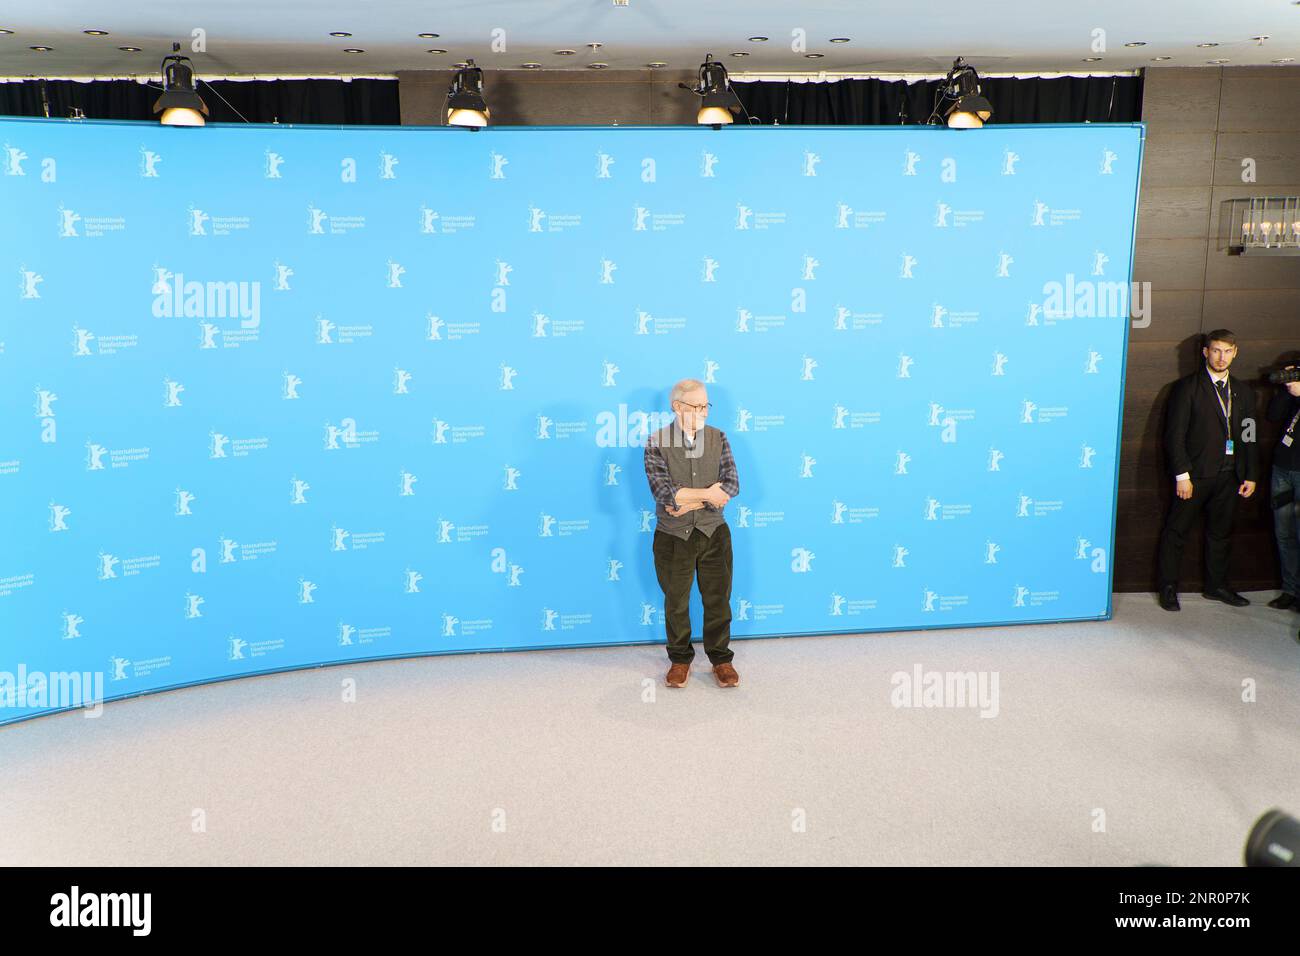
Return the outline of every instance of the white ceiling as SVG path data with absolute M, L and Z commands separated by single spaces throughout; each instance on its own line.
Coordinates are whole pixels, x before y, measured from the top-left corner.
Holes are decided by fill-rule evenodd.
M 940 73 L 960 53 L 984 72 L 1109 71 L 1165 66 L 1206 66 L 1211 59 L 1227 59 L 1230 65 L 1268 65 L 1278 58 L 1300 58 L 1300 4 L 1290 0 L 985 0 L 967 3 L 940 0 L 916 6 L 897 0 L 633 0 L 620 7 L 612 0 L 479 0 L 432 3 L 427 0 L 117 0 L 6 0 L 0 7 L 0 28 L 16 31 L 0 37 L 0 76 L 72 76 L 150 74 L 177 39 L 202 74 L 381 75 L 401 70 L 445 69 L 471 56 L 485 69 L 514 70 L 530 60 L 549 70 L 583 70 L 594 61 L 615 69 L 643 69 L 654 60 L 674 69 L 695 69 L 707 51 L 715 53 L 733 73 Z M 195 28 L 206 31 L 206 53 L 188 50 Z M 805 30 L 806 50 L 792 50 L 793 30 Z M 1093 30 L 1105 30 L 1105 51 L 1093 51 Z M 109 36 L 86 36 L 85 29 L 108 30 Z M 330 38 L 329 31 L 350 31 L 350 38 Z M 142 47 L 143 53 L 120 52 L 121 45 Z M 577 50 L 576 56 L 557 56 L 560 48 Z M 421 31 L 441 34 L 438 39 L 420 39 Z M 32 52 L 34 45 L 52 46 L 52 52 Z M 493 30 L 506 47 L 493 49 Z M 749 42 L 754 35 L 768 36 L 769 42 Z M 849 37 L 849 43 L 829 43 L 832 37 Z M 1270 35 L 1261 45 L 1250 38 Z M 825 54 L 809 60 L 803 52 Z

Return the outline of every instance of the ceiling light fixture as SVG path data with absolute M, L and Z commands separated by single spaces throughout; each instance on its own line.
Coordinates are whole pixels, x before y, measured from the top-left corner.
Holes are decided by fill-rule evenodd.
M 679 87 L 687 90 L 702 98 L 697 113 L 697 125 L 712 125 L 716 128 L 734 123 L 733 113 L 739 110 L 737 94 L 731 89 L 725 66 L 709 53 L 699 68 L 697 86 L 693 88 L 684 83 L 678 83 Z
M 943 117 L 950 128 L 980 128 L 992 115 L 993 109 L 990 103 L 982 94 L 977 71 L 959 56 L 955 60 L 939 92 L 941 96 L 927 123 L 937 125 L 940 109 L 944 110 Z M 945 101 L 951 101 L 951 105 L 944 108 Z
M 489 124 L 490 112 L 483 97 L 483 70 L 475 65 L 472 57 L 457 72 L 448 91 L 446 106 L 447 124 L 472 128 L 481 128 Z
M 197 127 L 205 125 L 208 108 L 196 90 L 193 67 L 190 58 L 176 54 L 181 44 L 173 42 L 173 54 L 164 58 L 161 66 L 164 91 L 154 104 L 153 111 L 159 118 L 162 125 Z

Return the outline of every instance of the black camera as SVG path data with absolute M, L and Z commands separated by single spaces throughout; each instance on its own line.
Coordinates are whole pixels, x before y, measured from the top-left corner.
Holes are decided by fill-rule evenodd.
M 1268 381 L 1272 384 L 1279 385 L 1300 382 L 1300 368 L 1294 367 L 1275 371 L 1268 373 Z
M 1300 866 L 1300 821 L 1275 807 L 1260 817 L 1249 834 L 1244 852 L 1246 866 L 1293 867 Z

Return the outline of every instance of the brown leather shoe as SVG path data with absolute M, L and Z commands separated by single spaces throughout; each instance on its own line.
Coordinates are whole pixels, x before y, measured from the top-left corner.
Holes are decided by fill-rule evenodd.
M 739 681 L 739 677 L 737 671 L 731 663 L 724 663 L 713 666 L 713 672 L 719 686 L 724 687 L 734 687 L 738 685 Z
M 688 681 L 690 665 L 685 663 L 672 663 L 667 674 L 666 680 L 667 686 L 677 688 L 683 687 Z

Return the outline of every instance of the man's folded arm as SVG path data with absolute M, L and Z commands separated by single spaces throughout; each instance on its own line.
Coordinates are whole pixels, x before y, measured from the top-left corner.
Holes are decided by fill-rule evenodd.
M 728 440 L 724 432 L 722 436 L 719 469 L 719 484 L 723 491 L 731 498 L 737 497 L 739 491 L 738 476 L 733 454 Z
M 647 442 L 644 454 L 645 471 L 650 488 L 655 501 L 666 509 L 678 507 L 677 495 L 678 489 L 672 479 L 666 460 L 660 448 Z

